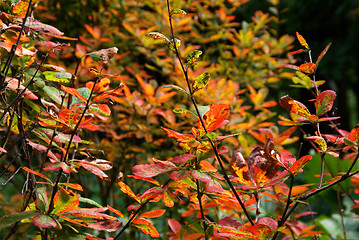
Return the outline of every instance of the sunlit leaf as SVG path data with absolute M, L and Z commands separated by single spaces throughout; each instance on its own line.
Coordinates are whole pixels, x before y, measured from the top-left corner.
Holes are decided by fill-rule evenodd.
M 41 177 L 45 179 L 52 184 L 52 181 L 47 177 L 41 173 L 39 173 L 30 169 L 26 167 L 23 167 L 23 171 L 24 169 L 25 171 Z
M 282 97 L 281 97 L 279 101 L 280 105 L 288 111 L 293 114 L 292 117 L 294 116 L 294 121 L 300 117 L 303 117 L 307 119 L 311 119 L 311 114 L 310 114 L 308 109 L 301 103 L 295 100 L 294 100 L 287 95 Z M 298 117 L 295 116 L 296 114 Z
M 208 83 L 210 76 L 210 74 L 206 72 L 202 74 L 193 81 L 192 86 L 192 91 L 193 93 L 199 90 L 205 88 Z
M 157 32 L 149 32 L 151 33 L 147 33 L 146 36 L 152 38 L 157 39 L 161 39 L 166 42 L 170 43 L 170 41 L 164 34 Z
M 19 2 L 13 6 L 13 14 L 16 16 L 20 17 L 24 17 L 27 11 L 27 9 L 29 6 L 28 2 L 20 1 L 22 2 Z
M 227 118 L 229 114 L 230 110 L 228 104 L 216 103 L 209 106 L 210 110 L 203 115 L 203 121 L 208 132 L 214 131 L 216 129 L 222 126 L 222 125 Z M 202 135 L 205 133 L 200 121 L 198 121 L 198 129 L 201 133 Z
M 72 74 L 67 72 L 59 72 L 49 71 L 45 71 L 41 73 L 44 75 L 45 75 L 46 80 L 54 82 L 65 83 L 69 83 L 70 79 L 72 78 Z
M 302 49 L 298 49 L 300 50 L 293 51 L 288 53 L 288 55 L 293 55 L 298 54 L 304 52 L 306 52 L 306 50 Z
M 281 66 L 295 70 L 299 70 L 299 67 L 298 66 L 287 64 L 285 64 Z
M 158 232 L 154 226 L 153 225 L 141 224 L 137 224 L 133 223 L 135 224 L 131 225 L 139 229 L 145 233 L 145 234 L 149 235 L 154 238 L 156 238 L 160 236 Z M 135 221 L 138 220 L 137 218 Z
M 359 146 L 359 124 L 357 124 L 350 132 L 348 136 L 348 139 L 353 142 L 357 143 Z
M 296 34 L 298 40 L 301 45 L 307 49 L 309 49 L 309 47 L 306 41 L 302 35 L 300 35 L 297 31 Z
M 316 68 L 316 65 L 314 63 L 308 62 L 309 63 L 301 64 L 298 68 L 298 70 L 302 72 L 310 74 L 313 73 Z
M 187 14 L 184 10 L 180 9 L 172 9 L 170 13 L 170 16 L 177 14 L 182 15 L 186 15 Z
M 60 188 L 56 194 L 54 198 L 54 210 L 51 212 L 54 214 L 62 213 L 74 210 L 78 208 L 79 204 L 79 197 L 75 193 L 70 190 L 65 190 L 61 188 Z
M 312 156 L 308 155 L 304 156 L 296 161 L 289 169 L 289 170 L 291 173 L 296 175 L 300 173 L 302 168 L 312 159 Z
M 171 51 L 176 52 L 176 50 L 177 49 L 178 50 L 181 44 L 181 41 L 179 39 L 175 38 L 175 41 L 172 39 L 171 40 L 168 44 L 168 47 Z M 175 44 L 173 43 L 175 42 Z M 175 50 L 175 46 L 176 48 Z
M 332 43 L 330 42 L 321 53 L 318 58 L 315 64 L 316 64 L 317 68 L 319 64 L 319 63 L 324 56 L 326 54 Z
M 224 191 L 224 190 L 219 182 L 218 182 L 214 179 L 211 180 L 211 181 L 205 184 L 205 190 L 208 192 L 220 193 Z
M 138 216 L 138 218 L 154 218 L 162 216 L 166 211 L 165 209 L 158 209 L 156 210 L 152 210 L 144 213 Z
M 121 181 L 118 181 L 118 184 L 121 190 L 122 191 L 127 194 L 138 202 L 140 202 L 138 198 L 133 192 L 128 185 L 127 185 Z
M 110 181 L 110 179 L 107 174 L 106 174 L 101 170 L 101 166 L 97 166 L 97 165 L 87 161 L 83 160 L 79 161 L 79 163 L 82 167 L 83 167 L 90 172 L 94 174 L 102 179 L 109 181 Z
M 28 18 L 25 24 L 26 26 L 27 27 L 34 30 L 43 32 L 47 34 L 50 34 L 56 36 L 62 36 L 63 34 L 64 33 L 60 31 L 56 28 L 50 25 L 45 24 L 38 21 L 32 18 Z
M 188 177 L 190 173 L 188 170 L 189 169 L 181 169 L 183 170 L 176 171 L 172 171 L 170 175 L 170 178 L 175 181 L 179 181 Z
M 133 174 L 137 176 L 146 177 L 153 177 L 172 170 L 176 168 L 176 167 L 172 162 L 166 161 L 162 161 L 156 160 L 159 161 L 155 164 L 151 164 L 137 165 L 133 167 Z
M 319 116 L 323 115 L 324 114 L 331 110 L 333 106 L 335 98 L 336 98 L 336 94 L 334 91 L 330 90 L 326 90 L 326 91 L 321 92 L 317 97 L 315 104 L 316 110 L 316 115 Z
M 123 214 L 118 210 L 111 207 L 112 206 L 107 205 L 107 208 L 112 212 L 119 216 L 124 220 L 127 221 Z
M 84 102 L 87 102 L 87 99 L 78 92 L 77 89 L 64 86 L 65 85 L 61 85 L 61 89 L 69 94 L 74 96 L 78 98 Z
M 202 53 L 202 51 L 198 50 L 194 50 L 190 52 L 186 59 L 187 64 L 187 68 L 191 67 L 196 61 L 197 63 L 197 61 L 199 57 Z

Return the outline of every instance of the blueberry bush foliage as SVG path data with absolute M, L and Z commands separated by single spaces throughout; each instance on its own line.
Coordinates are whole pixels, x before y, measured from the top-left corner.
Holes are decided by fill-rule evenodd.
M 316 79 L 316 73 L 326 54 L 330 54 L 330 42 L 317 57 L 311 52 L 310 45 L 300 33 L 280 36 L 278 30 L 281 23 L 278 1 L 270 0 L 268 12 L 256 11 L 250 19 L 240 19 L 240 9 L 248 1 L 180 1 L 78 1 L 74 2 L 26 1 L 1 1 L 0 80 L 0 177 L 0 235 L 2 239 L 126 239 L 133 237 L 140 239 L 343 239 L 352 238 L 359 232 L 353 223 L 359 213 L 359 175 L 358 164 L 359 124 L 350 129 L 340 129 L 340 116 L 335 115 L 337 92 L 326 88 L 325 81 Z M 293 89 L 301 89 L 312 95 L 309 101 L 296 100 L 280 89 L 285 85 Z M 60 31 L 55 23 L 64 28 L 79 35 L 71 37 Z M 320 206 L 334 206 L 337 212 L 326 213 Z M 76 19 L 68 26 L 60 21 L 60 17 Z M 302 151 L 302 144 L 310 144 L 311 151 Z M 72 4 L 77 6 L 70 11 L 64 11 Z

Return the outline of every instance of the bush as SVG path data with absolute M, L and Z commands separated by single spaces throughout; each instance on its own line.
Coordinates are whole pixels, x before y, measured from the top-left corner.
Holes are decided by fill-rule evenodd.
M 294 36 L 278 36 L 277 27 L 279 23 L 276 1 L 271 1 L 271 13 L 256 12 L 250 21 L 240 19 L 238 10 L 245 1 L 199 1 L 183 2 L 143 1 L 113 2 L 109 9 L 104 1 L 100 6 L 101 14 L 91 10 L 87 21 L 80 9 L 64 12 L 61 2 L 56 5 L 58 17 L 77 12 L 78 22 L 67 24 L 73 29 L 83 25 L 86 32 L 80 33 L 78 40 L 67 36 L 54 27 L 34 19 L 32 11 L 42 19 L 54 18 L 45 6 L 34 2 L 2 3 L 1 24 L 1 120 L 3 137 L 0 147 L 3 184 L 0 225 L 4 239 L 114 239 L 144 235 L 174 239 L 283 239 L 328 236 L 339 238 L 354 236 L 357 230 L 344 224 L 356 212 L 357 174 L 359 170 L 354 170 L 358 158 L 359 126 L 354 127 L 350 132 L 339 129 L 332 111 L 337 92 L 319 88 L 325 82 L 314 79 L 319 63 L 330 48 L 329 43 L 314 63 L 307 41 L 298 32 L 296 36 L 301 48 L 286 55 L 293 47 Z M 322 212 L 318 217 L 311 208 L 320 202 L 319 193 L 337 187 L 336 200 L 327 202 L 324 206 L 338 206 L 340 215 Z M 312 96 L 314 104 L 296 101 L 287 95 L 280 97 L 281 87 L 291 81 L 291 87 L 306 89 Z M 314 152 L 302 153 L 297 140 L 309 142 Z M 297 63 L 292 56 L 299 54 L 311 60 L 306 63 Z M 342 231 L 333 233 L 328 224 L 339 224 Z M 342 211 L 344 207 L 351 208 L 353 213 Z

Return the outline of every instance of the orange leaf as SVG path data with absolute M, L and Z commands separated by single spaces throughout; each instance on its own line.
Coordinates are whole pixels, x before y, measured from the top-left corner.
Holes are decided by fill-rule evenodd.
M 18 17 L 24 17 L 27 11 L 27 9 L 29 5 L 27 2 L 22 1 L 18 3 L 13 7 L 13 14 Z
M 157 209 L 159 210 L 155 210 L 149 211 L 140 215 L 139 214 L 139 218 L 154 218 L 162 216 L 166 211 L 165 209 Z
M 290 172 L 296 175 L 297 174 L 299 174 L 301 169 L 306 165 L 308 161 L 312 159 L 312 156 L 308 155 L 304 156 L 296 161 L 289 169 Z
M 210 105 L 210 110 L 203 115 L 203 121 L 208 132 L 211 132 L 220 127 L 227 122 L 225 122 L 229 114 L 229 106 L 226 104 L 219 103 L 215 103 L 215 104 Z M 202 136 L 205 132 L 203 126 L 202 126 L 200 121 L 198 121 L 198 129 Z
M 302 72 L 310 74 L 311 73 L 313 73 L 316 67 L 316 64 L 309 62 L 308 63 L 302 64 L 299 66 L 298 70 Z
M 87 99 L 78 92 L 77 89 L 64 86 L 65 85 L 61 85 L 61 89 L 66 92 L 78 98 L 84 102 L 86 103 L 87 101 Z
M 309 49 L 309 47 L 306 41 L 302 35 L 300 35 L 297 31 L 296 34 L 298 40 L 301 45 L 307 49 Z
M 349 140 L 358 144 L 359 144 L 359 124 L 357 124 L 351 131 L 348 136 L 348 138 Z
M 121 190 L 122 191 L 134 199 L 138 202 L 140 203 L 140 200 L 138 198 L 133 192 L 130 188 L 130 187 L 126 185 L 126 184 L 121 181 L 118 181 L 118 184 Z
M 23 167 L 23 171 L 24 170 L 28 172 L 36 175 L 41 177 L 45 179 L 52 184 L 52 182 L 49 178 L 42 174 L 32 170 L 26 167 Z
M 70 190 L 66 190 L 61 188 L 56 194 L 54 198 L 54 209 L 52 213 L 54 214 L 67 212 L 70 211 L 77 209 L 79 205 L 79 199 L 78 195 L 77 195 Z

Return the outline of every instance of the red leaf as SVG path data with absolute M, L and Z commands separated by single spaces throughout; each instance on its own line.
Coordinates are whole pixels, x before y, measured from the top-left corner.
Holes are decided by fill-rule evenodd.
M 348 138 L 349 140 L 358 144 L 359 144 L 359 124 L 357 124 L 351 131 L 348 136 Z
M 191 173 L 194 178 L 206 183 L 209 183 L 212 179 L 209 175 L 203 172 L 197 171 L 198 170 L 193 170 Z
M 50 35 L 61 36 L 63 35 L 63 32 L 60 31 L 56 28 L 50 25 L 45 24 L 38 21 L 34 19 L 30 18 L 28 18 L 25 24 L 26 26 L 27 27 L 37 31 L 40 31 Z
M 309 47 L 306 41 L 302 35 L 300 35 L 297 31 L 296 34 L 298 40 L 301 45 L 307 49 L 309 49 Z
M 280 98 L 279 102 L 281 106 L 291 113 L 291 117 L 295 120 L 297 120 L 301 117 L 305 118 L 305 119 L 309 120 L 313 118 L 310 113 L 308 109 L 301 103 L 295 100 L 294 100 L 287 95 Z
M 224 191 L 222 187 L 216 180 L 212 179 L 209 183 L 205 184 L 205 189 L 207 192 L 211 192 L 220 193 Z
M 170 175 L 170 178 L 175 181 L 179 181 L 188 177 L 190 173 L 187 169 L 182 169 L 184 170 L 176 171 L 172 171 Z
M 182 228 L 180 223 L 177 220 L 173 219 L 168 219 L 168 224 L 171 229 L 174 233 L 178 233 L 181 229 Z
M 176 167 L 172 162 L 166 161 L 158 161 L 157 159 L 158 163 L 157 164 L 153 164 L 137 165 L 133 167 L 133 174 L 137 176 L 144 177 L 153 177 L 172 170 L 176 168 Z
M 34 226 L 40 227 L 42 228 L 57 227 L 57 223 L 56 222 L 53 218 L 48 215 L 43 214 L 39 215 L 41 214 L 34 216 L 32 220 Z
M 87 218 L 96 219 L 100 219 L 117 220 L 117 218 L 109 215 L 107 214 L 101 213 L 107 210 L 107 208 L 78 208 L 71 211 L 67 211 L 66 214 L 68 216 L 82 217 Z
M 330 90 L 326 90 L 326 91 L 321 92 L 317 97 L 315 105 L 316 109 L 316 115 L 319 116 L 320 116 L 326 113 L 332 109 L 334 101 L 336 97 L 336 93 L 334 91 Z
M 206 128 L 208 132 L 211 132 L 220 127 L 222 123 L 226 120 L 230 112 L 229 107 L 227 104 L 216 103 L 209 106 L 210 110 L 204 114 L 203 119 Z M 205 132 L 199 120 L 198 123 L 197 127 L 201 134 L 201 137 Z
M 103 231 L 112 232 L 116 231 L 122 227 L 122 223 L 117 221 L 111 220 L 105 220 L 107 221 L 91 223 L 87 223 L 87 227 L 93 229 L 95 229 L 99 231 Z
M 289 169 L 290 172 L 294 174 L 299 174 L 301 169 L 306 165 L 308 161 L 312 159 L 312 156 L 308 155 L 307 155 L 305 156 L 304 156 L 296 161 Z
M 226 218 L 221 219 L 219 222 L 220 225 L 229 227 L 233 228 L 238 229 L 242 224 L 235 220 L 229 217 L 224 217 Z
M 180 145 L 184 150 L 188 151 L 194 143 L 196 141 L 195 137 L 191 134 L 182 134 L 166 128 L 162 127 L 161 127 L 164 133 L 169 137 L 175 140 L 180 143 Z
M 94 174 L 102 179 L 109 181 L 110 181 L 110 179 L 107 174 L 106 174 L 96 166 L 93 164 L 84 160 L 79 161 L 79 163 L 82 167 L 83 167 L 90 172 Z
M 176 163 L 181 164 L 189 160 L 194 158 L 195 156 L 196 155 L 188 154 L 181 154 L 183 155 L 176 156 L 170 161 Z
M 15 78 L 6 77 L 6 87 L 16 92 L 16 91 L 20 90 L 21 91 L 25 89 L 25 87 L 21 84 L 19 84 L 19 80 Z M 29 99 L 37 100 L 38 98 L 37 96 L 28 89 L 26 89 L 24 93 L 24 96 Z
M 159 210 L 155 210 L 149 211 L 138 216 L 140 218 L 154 218 L 162 216 L 166 211 L 165 209 L 157 209 Z
M 283 64 L 282 66 L 288 68 L 295 70 L 297 70 L 298 72 L 299 68 L 300 67 L 293 65 L 287 64 Z
M 299 66 L 298 70 L 302 72 L 310 74 L 313 73 L 316 67 L 317 66 L 313 63 L 309 62 L 308 63 L 302 64 Z

